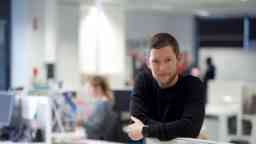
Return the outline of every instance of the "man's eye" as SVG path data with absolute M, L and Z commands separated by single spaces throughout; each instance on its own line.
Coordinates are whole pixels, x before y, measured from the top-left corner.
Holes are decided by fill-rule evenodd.
M 172 59 L 167 59 L 166 62 L 170 62 L 171 60 Z
M 158 64 L 160 62 L 156 60 L 153 60 L 154 65 L 155 64 Z

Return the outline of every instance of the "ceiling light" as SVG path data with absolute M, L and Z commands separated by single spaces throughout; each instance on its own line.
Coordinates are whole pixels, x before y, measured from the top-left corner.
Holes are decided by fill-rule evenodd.
M 208 11 L 202 10 L 198 10 L 197 9 L 196 14 L 203 17 L 207 17 L 211 15 L 210 14 Z

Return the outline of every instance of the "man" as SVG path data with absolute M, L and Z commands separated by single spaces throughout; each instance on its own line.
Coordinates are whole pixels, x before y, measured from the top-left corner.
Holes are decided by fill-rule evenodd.
M 149 70 L 139 73 L 136 79 L 130 105 L 132 124 L 128 126 L 128 136 L 135 141 L 140 140 L 146 137 L 153 137 L 162 140 L 170 140 L 177 137 L 190 137 L 194 138 L 197 137 L 200 131 L 205 114 L 205 97 L 203 93 L 203 87 L 202 83 L 198 78 L 191 76 L 179 76 L 177 72 L 177 66 L 179 58 L 179 47 L 175 38 L 171 35 L 167 33 L 158 33 L 151 39 L 151 43 L 148 61 L 148 66 Z
M 208 101 L 208 94 L 207 96 L 208 92 L 208 83 L 210 80 L 214 80 L 216 76 L 216 68 L 212 61 L 212 58 L 211 57 L 207 57 L 206 60 L 206 66 L 207 66 L 205 74 L 203 78 L 204 89 L 204 93 L 206 97 L 206 104 Z

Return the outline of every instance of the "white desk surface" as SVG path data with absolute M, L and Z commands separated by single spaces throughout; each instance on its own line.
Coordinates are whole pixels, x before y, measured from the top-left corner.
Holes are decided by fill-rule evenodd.
M 158 139 L 147 138 L 146 141 L 147 144 L 231 144 L 229 143 L 223 142 L 219 142 L 208 140 L 195 139 L 191 138 L 177 138 L 173 140 L 169 141 L 163 141 L 165 142 L 161 141 L 157 140 Z
M 112 142 L 104 141 L 96 140 L 92 140 L 87 139 L 83 140 L 73 140 L 62 142 L 57 143 L 59 142 L 57 142 L 52 144 L 57 144 L 55 143 L 60 144 L 121 144 L 123 143 Z M 3 142 L 0 142 L 0 144 L 48 144 L 46 143 L 40 143 L 24 142 L 14 142 L 7 141 Z
M 224 115 L 231 115 L 238 114 L 239 112 L 239 106 L 237 105 L 229 105 L 225 106 L 221 105 L 207 105 L 206 108 L 206 115 L 213 115 L 217 116 Z
M 112 142 L 106 141 L 96 140 L 92 140 L 86 139 L 84 140 L 80 140 L 76 141 L 68 142 L 68 144 L 121 144 L 123 143 Z

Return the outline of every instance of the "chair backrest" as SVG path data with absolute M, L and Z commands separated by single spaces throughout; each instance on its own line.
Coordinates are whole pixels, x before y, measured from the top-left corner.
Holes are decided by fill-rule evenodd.
M 112 112 L 107 116 L 107 118 L 104 129 L 105 129 L 105 133 L 103 137 L 104 140 L 113 141 L 114 141 L 119 129 L 119 125 L 120 123 L 119 118 L 117 114 L 118 113 Z
M 113 91 L 114 97 L 114 103 L 115 101 L 114 108 L 115 110 L 121 112 L 128 112 L 129 110 L 129 103 L 131 94 L 131 90 L 115 90 Z
M 242 114 L 251 115 L 256 115 L 256 83 L 247 83 L 244 88 L 242 100 Z

